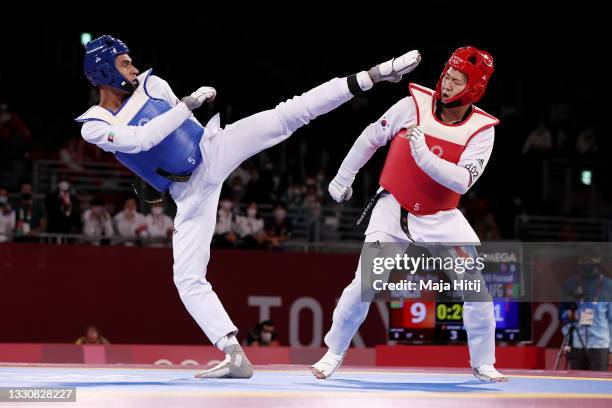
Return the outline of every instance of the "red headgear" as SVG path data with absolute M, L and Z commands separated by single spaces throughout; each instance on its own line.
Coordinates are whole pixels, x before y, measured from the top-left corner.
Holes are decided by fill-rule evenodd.
M 461 72 L 467 76 L 467 84 L 465 90 L 445 102 L 447 104 L 457 101 L 462 105 L 478 102 L 484 94 L 487 85 L 494 70 L 493 58 L 490 54 L 471 46 L 465 46 L 457 49 L 450 57 L 441 75 L 436 87 L 436 97 L 440 100 L 442 83 L 443 78 L 451 67 Z

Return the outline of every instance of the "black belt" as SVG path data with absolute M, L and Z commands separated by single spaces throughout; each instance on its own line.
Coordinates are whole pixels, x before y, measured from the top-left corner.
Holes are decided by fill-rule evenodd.
M 171 173 L 163 169 L 159 168 L 157 168 L 155 172 L 159 175 L 168 179 L 172 181 L 179 182 L 187 182 L 190 178 L 192 174 L 193 173 L 189 173 L 185 175 L 179 175 Z
M 387 190 L 383 189 L 372 197 L 366 205 L 363 210 L 361 214 L 355 222 L 355 226 L 359 226 L 363 221 L 371 212 L 374 207 L 382 196 L 389 193 Z M 407 236 L 410 241 L 415 242 L 410 233 L 408 227 L 408 217 L 409 213 L 404 207 L 400 205 L 400 223 L 402 230 Z
M 411 235 L 409 231 L 408 224 L 408 217 L 410 213 L 402 206 L 400 204 L 400 225 L 401 227 L 403 232 L 407 235 L 408 239 L 414 243 L 415 242 Z
M 159 175 L 172 181 L 177 182 L 187 182 L 193 173 L 189 173 L 184 175 L 179 175 L 171 173 L 161 168 L 157 168 L 155 172 Z M 166 193 L 162 193 L 158 198 L 152 200 L 148 200 L 143 198 L 146 203 L 151 204 L 157 204 L 162 203 Z M 138 190 L 134 184 L 132 184 L 133 192 L 138 196 L 140 196 Z
M 383 189 L 372 197 L 366 205 L 363 210 L 361 214 L 357 219 L 355 223 L 355 226 L 359 226 L 363 221 L 370 213 L 378 201 L 383 195 L 383 194 L 388 193 L 387 191 Z

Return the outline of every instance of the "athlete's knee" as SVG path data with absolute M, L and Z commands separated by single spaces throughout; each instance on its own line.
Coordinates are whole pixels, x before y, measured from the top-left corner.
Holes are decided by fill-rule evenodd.
M 176 273 L 176 269 L 173 278 L 174 283 L 178 291 L 181 298 L 187 297 L 191 296 L 195 294 L 200 294 L 212 290 L 210 283 L 206 281 L 202 275 L 198 276 L 198 274 L 192 273 Z
M 464 302 L 464 322 L 466 326 L 474 327 L 475 326 L 481 327 L 486 326 L 491 326 L 495 327 L 495 323 L 494 306 L 492 302 Z

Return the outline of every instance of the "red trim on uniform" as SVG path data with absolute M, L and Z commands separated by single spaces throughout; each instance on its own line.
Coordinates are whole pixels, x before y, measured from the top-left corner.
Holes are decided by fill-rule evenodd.
M 470 136 L 466 142 L 466 146 L 475 136 L 485 130 L 495 126 L 497 124 L 488 124 L 478 129 Z
M 432 108 L 431 106 L 432 116 L 435 121 L 444 126 L 451 127 L 456 127 L 461 126 L 471 119 L 476 110 L 480 110 L 474 106 L 469 116 L 460 122 L 455 124 L 446 124 L 439 120 L 435 114 L 435 107 L 436 99 L 434 96 L 432 99 Z M 417 107 L 417 124 L 419 116 L 418 109 L 418 105 L 416 101 L 416 98 L 411 90 L 416 89 L 428 95 L 433 96 L 434 92 L 427 88 L 425 88 L 413 83 L 411 83 L 409 87 L 412 96 L 414 100 Z M 485 116 L 490 116 L 489 114 Z M 490 118 L 497 119 L 492 117 Z
M 413 99 L 413 100 L 415 107 L 417 119 L 416 124 L 417 122 L 417 127 L 420 123 L 420 117 L 419 106 L 413 92 L 413 89 L 417 89 L 421 90 L 419 86 L 413 83 L 410 83 L 409 87 L 409 91 Z M 426 91 L 423 92 L 427 93 Z
M 434 91 L 430 89 L 419 85 L 415 83 L 410 83 L 409 85 L 409 89 L 412 90 L 413 88 L 421 91 L 431 96 L 435 95 L 434 94 Z
M 500 123 L 500 121 L 498 118 L 491 115 L 479 108 L 475 107 L 474 107 L 478 112 L 478 113 L 482 115 L 491 118 L 489 119 L 493 119 L 497 122 L 493 125 L 496 125 Z

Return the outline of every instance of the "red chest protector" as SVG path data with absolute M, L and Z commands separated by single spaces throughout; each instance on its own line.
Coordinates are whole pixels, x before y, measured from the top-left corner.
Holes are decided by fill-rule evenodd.
M 459 194 L 439 184 L 419 168 L 412 156 L 407 129 L 401 129 L 393 138 L 380 179 L 380 185 L 392 194 L 404 209 L 416 215 L 426 215 L 435 213 L 439 211 L 456 208 L 460 198 Z M 426 142 L 431 152 L 452 163 L 457 164 L 470 139 L 483 130 L 498 124 L 499 120 L 474 106 L 470 115 L 466 120 L 458 124 L 444 124 L 436 118 L 434 112 L 435 106 L 434 91 L 415 84 L 410 84 L 410 93 L 415 103 L 417 115 L 417 124 L 424 133 Z

